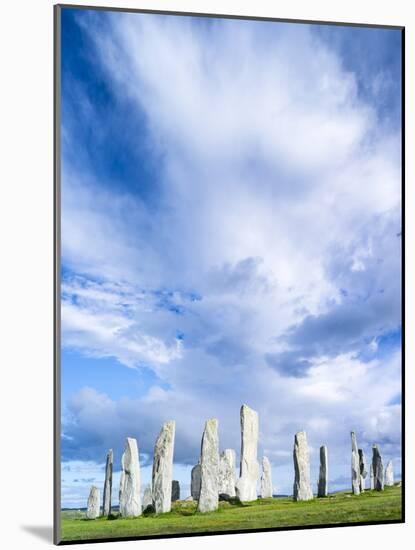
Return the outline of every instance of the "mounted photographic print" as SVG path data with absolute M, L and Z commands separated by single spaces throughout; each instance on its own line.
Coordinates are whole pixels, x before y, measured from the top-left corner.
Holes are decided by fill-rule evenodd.
M 404 28 L 395 27 L 67 6 L 55 6 L 55 330 L 55 544 L 404 522 L 403 406 L 403 72 Z

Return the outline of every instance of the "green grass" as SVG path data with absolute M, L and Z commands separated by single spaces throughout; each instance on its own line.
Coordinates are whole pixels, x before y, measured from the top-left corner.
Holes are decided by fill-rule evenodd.
M 179 501 L 173 504 L 172 512 L 166 514 L 143 516 L 133 519 L 122 519 L 115 514 L 111 520 L 103 517 L 93 520 L 87 520 L 81 512 L 67 511 L 61 512 L 62 524 L 62 541 L 68 541 L 120 537 L 135 537 L 173 534 L 269 528 L 362 522 L 374 522 L 401 519 L 401 487 L 386 487 L 384 492 L 368 491 L 361 495 L 355 496 L 345 492 L 306 502 L 295 502 L 290 498 L 264 499 L 240 505 L 221 502 L 218 511 L 204 514 L 196 513 L 196 502 Z

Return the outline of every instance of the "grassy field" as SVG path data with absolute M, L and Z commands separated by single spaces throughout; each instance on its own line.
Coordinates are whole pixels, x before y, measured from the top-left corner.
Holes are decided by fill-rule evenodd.
M 238 503 L 220 502 L 219 510 L 204 514 L 196 513 L 196 502 L 179 501 L 174 503 L 172 511 L 166 514 L 142 516 L 134 519 L 123 519 L 114 515 L 112 519 L 100 518 L 93 520 L 86 520 L 83 512 L 67 511 L 62 512 L 62 541 L 123 537 L 135 537 L 172 534 L 269 528 L 362 522 L 372 522 L 401 519 L 401 487 L 386 487 L 384 492 L 367 491 L 363 495 L 354 496 L 346 492 L 335 494 L 323 499 L 316 499 L 306 502 L 295 502 L 290 498 L 264 499 L 244 504 Z

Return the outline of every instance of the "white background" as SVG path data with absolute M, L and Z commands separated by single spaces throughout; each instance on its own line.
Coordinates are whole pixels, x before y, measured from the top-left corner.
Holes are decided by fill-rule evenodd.
M 53 406 L 52 402 L 53 282 L 53 200 L 53 132 L 53 64 L 53 2 L 49 0 L 10 0 L 2 3 L 0 17 L 0 134 L 1 138 L 0 185 L 0 262 L 1 360 L 0 397 L 1 416 L 0 485 L 0 544 L 7 549 L 44 547 L 52 544 Z M 325 549 L 376 546 L 377 550 L 410 547 L 415 536 L 414 399 L 414 345 L 412 337 L 414 323 L 414 216 L 415 208 L 413 151 L 414 147 L 414 41 L 415 21 L 409 0 L 312 0 L 273 1 L 269 0 L 245 0 L 99 1 L 89 0 L 88 5 L 112 5 L 136 8 L 164 9 L 335 21 L 406 25 L 406 95 L 407 99 L 406 148 L 408 153 L 406 182 L 406 268 L 407 272 L 406 327 L 406 404 L 407 524 L 223 536 L 117 543 L 126 549 L 138 544 L 145 549 L 191 549 L 242 547 L 302 547 Z M 102 545 L 83 545 L 95 549 Z M 108 542 L 104 548 L 113 548 Z

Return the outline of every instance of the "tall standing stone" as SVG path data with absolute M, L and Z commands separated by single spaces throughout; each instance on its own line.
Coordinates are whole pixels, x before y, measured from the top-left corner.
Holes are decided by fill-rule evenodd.
M 91 486 L 91 487 L 87 503 L 87 508 L 86 515 L 87 519 L 95 519 L 99 516 L 100 510 L 100 493 L 99 489 L 95 486 Z
M 175 421 L 166 421 L 163 425 L 155 444 L 154 451 L 152 477 L 152 485 L 153 503 L 156 513 L 163 513 L 171 511 L 172 491 L 173 455 L 174 451 L 175 425 Z
M 105 478 L 103 496 L 103 515 L 108 516 L 111 512 L 111 505 L 112 483 L 113 459 L 113 452 L 111 448 L 107 454 L 106 461 Z
M 384 476 L 383 463 L 380 451 L 377 445 L 373 445 L 372 450 L 373 454 L 372 456 L 372 460 L 374 479 L 374 489 L 378 491 L 384 490 Z
M 236 494 L 235 487 L 236 482 L 235 477 L 235 469 L 236 455 L 234 449 L 226 449 L 220 454 L 219 471 L 219 484 L 218 493 L 227 495 L 230 497 L 235 497 Z
M 218 430 L 218 423 L 217 419 L 209 419 L 206 422 L 202 438 L 201 451 L 201 486 L 198 507 L 198 512 L 209 512 L 218 509 L 218 489 L 219 467 L 219 453 Z
M 124 465 L 124 455 L 123 453 L 121 460 L 121 471 L 120 476 L 119 495 L 119 506 L 123 498 L 124 488 L 124 484 L 125 476 L 124 469 L 123 463 Z
M 198 463 L 192 468 L 191 473 L 191 495 L 194 500 L 199 500 L 201 483 L 201 467 L 200 463 Z
M 240 412 L 241 434 L 241 449 L 240 472 L 240 476 L 236 484 L 236 494 L 242 502 L 249 501 L 257 500 L 257 484 L 259 472 L 259 467 L 257 459 L 258 434 L 259 428 L 258 413 L 245 404 L 241 408 Z
M 142 505 L 143 512 L 148 506 L 152 506 L 153 502 L 152 495 L 152 491 L 151 484 L 147 484 L 144 489 Z
M 374 490 L 375 486 L 374 485 L 374 472 L 373 465 L 371 462 L 370 467 L 370 489 L 373 490 Z
M 174 502 L 180 500 L 180 485 L 178 480 L 173 480 L 172 482 L 172 486 L 171 501 Z
M 362 449 L 358 449 L 359 458 L 360 474 L 360 492 L 364 493 L 365 487 L 365 480 L 367 476 L 368 473 L 367 468 L 366 458 Z
M 360 494 L 360 468 L 359 455 L 357 445 L 355 432 L 352 431 L 351 434 L 352 447 L 351 470 L 352 492 L 355 496 Z
M 327 448 L 325 445 L 320 447 L 320 466 L 319 470 L 318 493 L 318 497 L 328 497 L 328 461 Z
M 311 500 L 313 497 L 310 481 L 310 470 L 309 455 L 306 434 L 303 430 L 295 435 L 293 456 L 294 460 L 295 478 L 293 490 L 293 497 L 295 501 L 300 501 Z
M 124 452 L 122 456 L 122 470 L 123 474 L 120 484 L 120 504 L 119 502 L 120 513 L 122 517 L 138 517 L 142 513 L 140 488 L 140 473 L 139 456 L 137 440 L 133 438 L 127 438 Z
M 392 461 L 389 461 L 386 467 L 385 472 L 385 485 L 388 486 L 393 486 L 394 484 L 394 477 L 393 466 Z
M 271 466 L 268 458 L 265 455 L 262 460 L 262 464 L 261 487 L 261 498 L 272 498 L 273 495 L 272 476 Z

